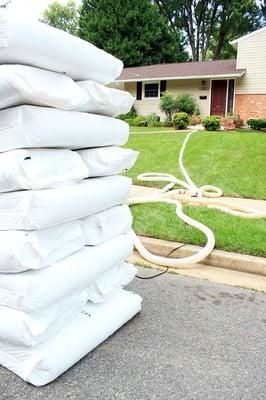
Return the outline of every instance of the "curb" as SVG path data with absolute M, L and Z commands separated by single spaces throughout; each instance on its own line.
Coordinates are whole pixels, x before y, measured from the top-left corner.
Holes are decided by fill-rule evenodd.
M 266 258 L 247 255 L 219 250 L 213 250 L 211 254 L 202 261 L 201 264 L 231 270 L 263 276 L 266 276 Z M 167 256 L 171 252 L 169 257 L 173 258 L 178 257 L 186 257 L 196 253 L 202 248 L 199 246 L 182 244 L 181 243 L 139 236 L 144 245 L 148 250 L 157 255 Z M 177 248 L 182 245 L 180 249 Z

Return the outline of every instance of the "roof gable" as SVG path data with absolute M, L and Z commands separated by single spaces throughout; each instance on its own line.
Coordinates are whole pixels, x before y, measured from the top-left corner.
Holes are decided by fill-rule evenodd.
M 236 48 L 239 42 L 247 39 L 262 32 L 266 30 L 266 26 L 264 27 L 263 27 L 257 30 L 247 34 L 234 40 L 229 42 L 232 46 Z

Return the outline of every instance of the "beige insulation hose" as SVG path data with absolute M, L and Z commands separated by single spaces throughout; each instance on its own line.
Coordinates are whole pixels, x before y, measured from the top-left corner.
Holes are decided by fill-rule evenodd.
M 192 134 L 200 130 L 195 129 L 186 136 L 179 155 L 179 166 L 186 181 L 181 180 L 170 174 L 162 173 L 153 173 L 153 172 L 141 174 L 137 177 L 138 180 L 147 181 L 162 181 L 167 182 L 163 189 L 159 190 L 157 194 L 149 197 L 132 197 L 127 200 L 128 205 L 150 203 L 166 203 L 176 206 L 176 215 L 183 221 L 204 233 L 207 239 L 206 245 L 196 254 L 188 257 L 180 258 L 169 258 L 155 255 L 147 250 L 136 235 L 134 245 L 143 258 L 152 263 L 162 266 L 177 268 L 189 267 L 205 259 L 212 251 L 215 245 L 215 238 L 213 233 L 208 227 L 186 215 L 182 210 L 182 203 L 187 204 L 201 206 L 206 206 L 210 208 L 214 208 L 238 217 L 249 219 L 265 218 L 266 214 L 256 209 L 236 205 L 228 201 L 222 204 L 215 199 L 222 197 L 223 193 L 220 188 L 210 185 L 205 185 L 201 187 L 197 187 L 195 183 L 190 178 L 183 164 L 183 157 L 186 146 Z M 176 185 L 186 188 L 184 189 L 171 190 Z

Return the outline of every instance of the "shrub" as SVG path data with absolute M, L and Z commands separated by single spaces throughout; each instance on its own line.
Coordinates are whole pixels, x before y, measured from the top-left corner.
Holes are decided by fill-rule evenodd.
M 124 122 L 128 123 L 130 126 L 134 126 L 134 118 L 127 118 L 129 119 L 124 119 Z
M 165 120 L 161 122 L 161 126 L 164 127 L 173 127 L 173 122 L 168 120 L 169 119 L 165 119 Z
M 197 107 L 195 111 L 195 115 L 198 116 L 200 116 L 200 111 L 198 107 Z
M 168 120 L 171 121 L 172 121 L 172 115 L 178 110 L 177 103 L 177 99 L 167 92 L 165 92 L 160 99 L 160 106 L 161 110 L 165 113 Z
M 156 127 L 161 126 L 160 122 L 160 118 L 156 113 L 153 113 L 149 114 L 146 118 L 146 123 L 148 127 Z
M 132 106 L 129 112 L 125 114 L 121 114 L 116 117 L 117 118 L 125 121 L 128 120 L 135 118 L 137 116 L 137 112 L 134 106 Z
M 183 112 L 179 112 L 175 114 L 174 115 L 173 120 L 173 124 L 176 129 L 186 129 L 189 124 L 189 117 L 187 113 Z
M 250 128 L 257 130 L 265 130 L 266 128 L 266 119 L 260 119 L 250 118 L 247 122 Z
M 197 105 L 195 99 L 189 94 L 184 94 L 180 96 L 179 96 L 176 101 L 178 111 L 180 112 L 184 112 L 190 115 L 192 115 L 195 111 L 197 109 Z
M 139 127 L 143 126 L 147 126 L 147 118 L 146 116 L 138 115 L 140 116 L 136 116 L 133 120 L 133 126 L 139 126 Z
M 208 116 L 204 118 L 202 123 L 204 127 L 207 131 L 217 131 L 221 126 L 221 118 L 218 116 Z

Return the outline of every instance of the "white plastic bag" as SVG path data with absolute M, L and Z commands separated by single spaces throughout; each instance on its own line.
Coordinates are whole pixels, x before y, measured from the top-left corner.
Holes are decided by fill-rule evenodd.
M 70 150 L 56 149 L 21 149 L 0 153 L 0 192 L 14 191 L 24 189 L 31 189 L 35 190 L 73 184 L 89 176 L 88 168 L 77 153 Z
M 131 264 L 123 263 L 113 267 L 96 277 L 96 279 L 89 288 L 77 291 L 70 295 L 68 295 L 44 308 L 36 312 L 27 312 L 4 306 L 0 306 L 0 342 L 5 342 L 19 345 L 32 346 L 49 339 L 55 335 L 60 331 L 76 317 L 77 317 L 88 300 L 96 303 L 107 301 L 120 292 L 122 287 L 130 282 L 135 276 L 137 269 Z
M 29 105 L 46 106 L 58 108 L 62 110 L 73 110 L 112 116 L 127 113 L 130 109 L 135 99 L 127 92 L 103 86 L 95 81 L 89 81 L 75 82 L 70 78 L 65 75 L 33 67 L 22 65 L 0 65 L 0 109 L 3 109 L 25 104 Z
M 26 148 L 54 147 L 76 149 L 117 145 L 125 144 L 128 138 L 129 132 L 128 124 L 121 120 L 100 115 L 83 113 L 74 111 L 70 112 L 57 109 L 24 105 L 0 111 L 0 152 L 7 151 L 14 149 Z
M 114 88 L 106 87 L 94 81 L 82 81 L 76 83 L 87 93 L 87 97 L 83 104 L 77 107 L 77 111 L 89 112 L 99 114 L 111 116 L 115 116 L 121 114 L 128 113 L 134 102 L 134 98 L 128 92 L 120 90 Z
M 133 234 L 130 232 L 127 234 L 119 236 L 95 247 L 86 246 L 81 250 L 46 268 L 35 271 L 27 271 L 16 274 L 0 274 L 0 305 L 11 307 L 26 311 L 37 311 L 60 299 L 76 291 L 85 289 L 89 287 L 100 273 L 105 271 L 121 262 L 131 254 L 133 247 Z
M 45 70 L 24 65 L 12 65 L 0 65 L 0 109 L 3 109 L 20 105 L 26 104 L 42 106 L 48 106 L 66 110 L 72 110 L 81 105 L 87 100 L 87 93 L 78 86 L 73 80 L 65 75 Z
M 40 269 L 51 265 L 77 251 L 82 249 L 86 245 L 97 245 L 129 231 L 132 223 L 132 218 L 130 210 L 127 205 L 122 205 L 110 208 L 83 219 L 62 224 L 52 227 L 31 231 L 0 231 L 0 272 L 9 273 L 15 273 L 25 271 L 29 269 Z
M 130 169 L 134 165 L 139 154 L 140 153 L 131 149 L 127 149 L 118 147 L 111 146 L 107 147 L 95 148 L 91 149 L 79 150 L 78 153 L 87 167 L 89 172 L 89 176 L 92 177 L 104 176 L 120 174 L 122 171 Z
M 88 289 L 88 297 L 90 302 L 96 303 L 100 303 L 108 301 L 120 291 L 122 287 L 130 283 L 136 274 L 138 269 L 131 264 L 125 262 L 115 266 L 100 274 L 94 282 L 90 286 Z
M 30 269 L 40 269 L 48 266 L 58 261 L 83 248 L 85 245 L 83 230 L 81 224 L 77 221 L 71 222 L 44 229 L 40 229 L 35 231 L 22 231 L 16 230 L 4 231 L 0 231 L 0 272 L 5 273 L 15 273 L 24 271 Z
M 123 67 L 123 63 L 111 55 L 99 49 L 90 43 L 69 34 L 63 31 L 37 21 L 25 20 L 19 16 L 17 17 L 12 16 L 7 12 L 2 10 L 0 14 L 0 64 L 21 64 L 33 66 L 65 74 L 75 80 L 93 80 L 105 84 L 112 82 L 120 75 Z
M 88 301 L 87 289 L 83 289 L 70 294 L 36 312 L 28 312 L 5 306 L 0 306 L 0 342 L 4 342 L 18 345 L 33 346 L 43 341 L 48 339 L 56 334 L 76 317 L 78 316 L 82 308 Z
M 123 176 L 111 176 L 113 177 L 93 178 L 84 180 L 74 185 L 35 191 L 20 191 L 0 194 L 0 230 L 8 230 L 12 229 L 21 230 L 28 230 L 39 229 L 57 225 L 66 222 L 77 220 L 96 213 L 105 209 L 125 202 L 131 190 L 131 179 Z
M 110 146 L 106 147 L 76 151 L 57 149 L 21 149 L 0 153 L 0 192 L 5 192 L 26 189 L 38 190 L 42 189 L 68 185 L 78 182 L 87 177 L 99 177 L 120 174 L 122 171 L 130 169 L 134 164 L 139 153 L 133 150 Z
M 120 205 L 105 210 L 80 220 L 83 229 L 84 235 L 84 240 L 86 244 L 93 245 L 97 245 L 106 241 L 112 238 L 121 234 L 126 233 L 130 230 L 132 223 L 132 216 L 129 207 L 126 205 Z
M 0 343 L 0 364 L 11 370 L 25 380 L 36 386 L 40 386 L 51 382 L 77 362 L 106 339 L 141 310 L 141 297 L 137 294 L 121 290 L 117 295 L 107 302 L 96 304 L 88 303 L 83 309 L 79 316 L 70 323 L 59 333 L 49 340 L 31 348 L 24 346 L 20 346 L 4 343 Z

